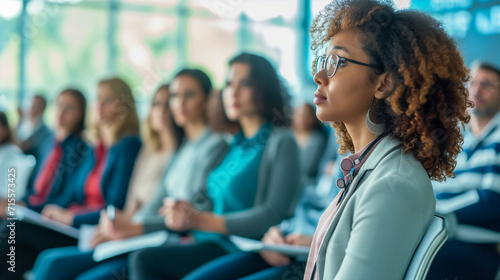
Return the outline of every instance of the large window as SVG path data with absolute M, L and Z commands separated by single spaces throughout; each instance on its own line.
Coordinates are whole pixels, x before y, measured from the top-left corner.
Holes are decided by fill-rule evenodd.
M 184 67 L 199 67 L 210 72 L 215 87 L 223 87 L 228 59 L 239 52 L 246 51 L 260 54 L 271 60 L 288 85 L 296 101 L 311 101 L 314 84 L 309 69 L 314 58 L 309 49 L 308 27 L 313 18 L 330 0 L 80 0 L 0 0 L 0 108 L 5 107 L 14 119 L 19 100 L 27 101 L 32 94 L 40 92 L 51 99 L 64 87 L 71 86 L 81 88 L 91 101 L 95 96 L 96 81 L 113 74 L 122 77 L 130 84 L 142 115 L 146 112 L 152 93 L 160 83 L 168 82 L 177 71 Z M 397 0 L 396 4 L 398 8 L 428 9 L 437 18 L 443 21 L 449 33 L 457 39 L 468 64 L 475 58 L 489 59 L 496 63 L 500 62 L 500 54 L 495 50 L 500 41 L 500 0 L 470 0 L 456 1 L 434 0 Z M 21 44 L 21 38 L 25 38 L 25 45 Z

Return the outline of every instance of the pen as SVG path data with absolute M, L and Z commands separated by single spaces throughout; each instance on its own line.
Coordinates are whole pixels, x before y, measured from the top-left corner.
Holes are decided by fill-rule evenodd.
M 107 208 L 106 212 L 108 217 L 112 223 L 113 227 L 114 226 L 115 216 L 115 207 L 112 205 L 108 205 Z

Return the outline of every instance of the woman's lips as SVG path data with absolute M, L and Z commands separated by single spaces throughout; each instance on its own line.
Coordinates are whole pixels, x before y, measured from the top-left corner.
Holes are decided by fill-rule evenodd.
M 239 103 L 235 102 L 230 106 L 233 108 L 239 108 L 240 107 Z
M 318 105 L 326 101 L 327 100 L 325 96 L 321 95 L 319 92 L 315 92 L 314 97 L 315 95 L 315 97 L 313 101 L 314 104 Z

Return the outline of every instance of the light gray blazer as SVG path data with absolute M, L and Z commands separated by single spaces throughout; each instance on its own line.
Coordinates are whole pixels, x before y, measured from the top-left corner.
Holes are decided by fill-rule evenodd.
M 414 251 L 417 246 L 433 216 L 435 209 L 435 200 L 430 180 L 427 173 L 421 164 L 413 155 L 404 153 L 400 142 L 389 136 L 382 140 L 360 169 L 336 214 L 330 226 L 320 247 L 316 271 L 320 279 L 373 280 L 399 280 L 403 278 Z

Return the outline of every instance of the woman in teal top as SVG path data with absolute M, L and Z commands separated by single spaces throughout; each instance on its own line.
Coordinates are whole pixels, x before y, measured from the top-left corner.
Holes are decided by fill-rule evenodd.
M 192 230 L 194 234 L 194 241 L 187 244 L 169 244 L 162 247 L 144 249 L 133 254 L 129 258 L 130 276 L 139 279 L 179 279 L 206 262 L 234 251 L 235 247 L 226 237 L 231 234 L 260 239 L 269 227 L 290 216 L 300 192 L 300 170 L 297 145 L 291 133 L 282 127 L 287 123 L 285 119 L 286 93 L 274 69 L 266 59 L 255 55 L 243 53 L 231 59 L 227 85 L 223 92 L 224 111 L 229 119 L 238 121 L 242 129 L 234 138 L 228 153 L 220 165 L 210 173 L 207 183 L 207 193 L 213 204 L 213 212 L 197 211 L 189 203 L 182 201 L 167 200 L 162 210 L 167 226 L 171 229 L 182 231 Z

